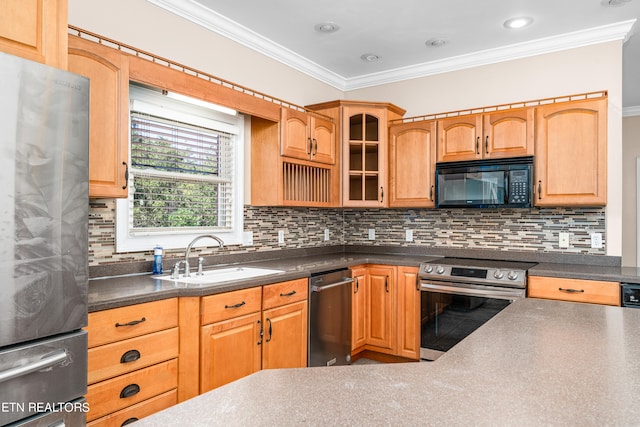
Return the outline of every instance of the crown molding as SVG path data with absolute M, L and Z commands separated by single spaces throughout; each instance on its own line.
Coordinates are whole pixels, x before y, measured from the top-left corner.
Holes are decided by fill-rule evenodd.
M 325 68 L 231 20 L 201 5 L 193 0 L 146 0 L 151 3 L 282 63 L 340 90 L 346 91 L 401 81 L 485 65 L 597 44 L 611 41 L 627 39 L 636 20 L 629 20 L 607 25 L 536 40 L 444 59 L 351 78 L 346 78 Z
M 192 0 L 147 0 L 148 2 L 234 41 L 306 74 L 341 90 L 345 90 L 345 78 L 260 35 L 255 32 Z
M 623 108 L 622 113 L 622 117 L 640 116 L 640 106 L 634 106 L 632 107 L 627 107 Z

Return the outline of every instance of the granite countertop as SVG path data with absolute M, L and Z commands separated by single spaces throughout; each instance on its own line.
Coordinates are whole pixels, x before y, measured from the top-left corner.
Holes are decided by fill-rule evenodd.
M 414 253 L 387 253 L 388 248 L 371 248 L 371 252 L 341 252 L 257 260 L 253 261 L 248 257 L 239 262 L 224 264 L 217 264 L 208 268 L 217 267 L 239 266 L 269 268 L 284 271 L 278 274 L 212 285 L 198 285 L 155 279 L 150 273 L 97 278 L 90 279 L 88 289 L 88 311 L 91 312 L 179 296 L 201 296 L 258 286 L 306 277 L 317 272 L 369 263 L 412 266 L 444 256 L 479 258 L 490 256 L 509 261 L 538 262 L 535 266 L 529 269 L 529 275 L 616 281 L 634 283 L 640 283 L 640 269 L 633 267 L 622 267 L 610 264 L 608 257 L 593 257 L 588 260 L 604 261 L 600 266 L 589 263 L 572 263 L 571 260 L 581 260 L 581 258 L 569 258 L 568 262 L 547 262 L 548 256 L 541 260 L 539 254 L 506 252 L 468 251 L 463 252 L 450 250 Z
M 511 425 L 515 426 L 562 425 L 598 426 L 605 425 L 639 425 L 640 409 L 637 404 L 640 388 L 640 309 L 533 299 L 521 299 L 516 301 L 436 361 L 432 362 L 324 367 L 297 369 L 264 370 L 137 421 L 140 427 L 174 425 L 204 426 L 221 425 L 280 425 Z

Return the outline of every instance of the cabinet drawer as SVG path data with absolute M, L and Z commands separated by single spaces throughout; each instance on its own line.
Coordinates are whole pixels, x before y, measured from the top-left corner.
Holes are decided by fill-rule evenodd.
M 177 404 L 177 390 L 172 390 L 139 403 L 101 418 L 95 420 L 87 424 L 88 427 L 102 427 L 121 426 L 126 422 L 132 422 L 143 418 L 161 410 Z
M 270 285 L 263 286 L 263 308 L 268 309 L 295 302 L 306 300 L 308 296 L 308 278 L 303 278 Z
M 88 386 L 86 398 L 90 406 L 90 410 L 87 415 L 87 420 L 90 421 L 140 402 L 168 391 L 177 388 L 177 373 L 178 367 L 177 358 L 155 365 L 127 374 Z
M 260 287 L 246 289 L 202 297 L 201 316 L 201 325 L 204 325 L 260 311 L 261 307 L 262 288 Z
M 91 384 L 174 358 L 178 357 L 178 328 L 170 329 L 92 348 L 88 350 L 88 383 Z
M 534 298 L 540 298 L 599 304 L 620 306 L 620 282 L 614 282 L 576 279 L 556 278 L 550 277 L 530 276 L 528 283 L 528 296 Z
M 96 312 L 88 313 L 88 344 L 89 348 L 162 330 L 178 326 L 178 306 L 176 298 L 163 300 Z

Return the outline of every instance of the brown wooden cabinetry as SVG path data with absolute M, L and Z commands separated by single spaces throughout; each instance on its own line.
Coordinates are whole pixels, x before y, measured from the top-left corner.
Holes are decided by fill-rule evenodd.
M 389 207 L 435 207 L 435 184 L 434 180 L 436 157 L 436 122 L 433 120 L 408 123 L 392 124 L 389 128 Z
M 438 162 L 444 162 L 524 156 L 530 156 L 534 154 L 534 108 L 523 108 L 480 114 L 474 114 L 438 119 Z
M 2 5 L 2 13 L 0 13 L 0 50 L 17 56 L 63 69 L 67 69 L 67 34 L 68 4 L 67 0 L 3 0 Z
M 536 193 L 535 206 L 601 206 L 606 204 L 607 191 L 607 98 L 598 99 L 567 102 L 540 106 L 536 110 L 536 144 L 535 169 Z
M 353 279 L 352 290 L 352 350 L 362 347 L 366 344 L 367 326 L 367 301 L 368 297 L 367 274 L 367 269 L 364 267 L 357 267 L 351 269 Z
M 202 298 L 200 350 L 200 394 L 248 375 L 261 369 L 293 367 L 304 367 L 307 363 L 307 306 L 308 284 L 307 278 L 209 296 Z
M 339 162 L 335 160 L 336 147 L 334 125 L 330 120 L 293 110 L 283 108 L 281 121 L 277 122 L 257 117 L 251 118 L 251 204 L 257 206 L 310 206 L 327 207 L 338 206 L 340 202 Z
M 90 426 L 119 425 L 129 419 L 138 419 L 177 403 L 179 341 L 178 340 L 178 306 L 176 298 L 90 313 L 87 329 L 89 342 L 88 359 L 88 389 L 86 397 L 90 407 L 87 417 Z
M 395 280 L 396 276 L 395 271 L 395 267 L 385 266 L 368 266 L 368 303 L 366 308 L 368 313 L 367 319 L 368 319 L 366 339 L 367 344 L 371 346 L 389 350 L 394 350 L 396 336 L 395 335 L 396 315 L 395 304 L 396 285 Z
M 528 280 L 528 296 L 532 298 L 540 298 L 607 305 L 620 306 L 620 282 L 575 279 L 535 276 L 530 276 Z
M 335 125 L 329 120 L 307 113 L 287 108 L 282 108 L 281 125 L 281 155 L 306 160 L 310 160 L 322 163 L 335 164 Z
M 129 143 L 128 130 L 129 77 L 127 56 L 113 49 L 73 36 L 69 36 L 69 53 L 68 62 L 69 70 L 90 79 L 90 99 L 89 182 L 89 196 L 97 198 L 102 197 L 111 197 L 122 198 L 128 196 L 127 181 Z
M 342 205 L 356 207 L 388 207 L 387 171 L 388 167 L 387 148 L 387 135 L 388 123 L 392 120 L 401 118 L 405 111 L 396 106 L 386 103 L 373 103 L 354 101 L 335 101 L 326 103 L 307 106 L 308 109 L 319 112 L 333 118 L 335 123 L 340 123 L 339 132 L 342 150 Z
M 420 359 L 420 303 L 421 295 L 418 272 L 419 272 L 419 267 L 413 267 L 399 266 L 397 276 L 397 350 L 396 355 L 416 360 Z

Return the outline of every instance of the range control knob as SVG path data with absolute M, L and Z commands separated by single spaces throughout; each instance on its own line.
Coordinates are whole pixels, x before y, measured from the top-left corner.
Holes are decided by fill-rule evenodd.
M 428 273 L 432 273 L 433 271 L 433 266 L 431 265 L 427 265 L 425 268 L 425 272 Z
M 514 271 L 510 271 L 507 276 L 508 279 L 511 280 L 516 280 L 518 277 L 518 273 Z
M 493 275 L 495 279 L 501 280 L 504 276 L 504 273 L 500 270 L 499 269 L 495 271 Z
M 436 269 L 436 273 L 439 274 L 443 274 L 445 271 L 444 267 L 443 267 L 439 265 L 438 265 Z

